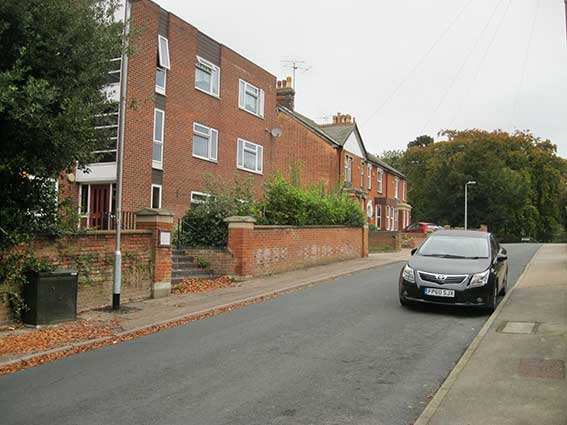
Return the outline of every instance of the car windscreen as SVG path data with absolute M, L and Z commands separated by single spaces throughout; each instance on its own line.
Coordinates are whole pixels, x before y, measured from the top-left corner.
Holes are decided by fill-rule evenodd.
M 447 258 L 489 258 L 489 245 L 487 239 L 483 238 L 468 237 L 453 235 L 432 235 L 425 241 L 416 254 L 423 256 L 427 256 Z

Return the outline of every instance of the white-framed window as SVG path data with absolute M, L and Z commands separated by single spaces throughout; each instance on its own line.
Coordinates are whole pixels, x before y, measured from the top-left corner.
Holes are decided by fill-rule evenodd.
M 348 155 L 345 154 L 344 160 L 345 174 L 344 178 L 345 182 L 350 183 L 352 183 L 352 172 L 353 158 Z
M 381 168 L 377 168 L 377 189 L 378 193 L 382 193 L 383 191 L 383 180 L 384 172 Z
M 391 209 L 393 209 L 394 217 L 394 229 L 392 229 L 396 231 L 399 230 L 399 211 L 394 208 Z
M 372 201 L 369 200 L 367 203 L 367 214 L 368 218 L 372 219 L 374 213 L 373 210 L 373 206 Z
M 368 185 L 368 190 L 371 190 L 372 186 L 372 165 L 369 163 L 367 166 L 367 171 L 368 177 L 367 175 Z
M 157 67 L 156 70 L 156 80 L 155 89 L 156 93 L 158 93 L 164 95 L 166 94 L 166 87 L 167 71 L 165 68 Z
M 162 202 L 162 185 L 152 184 L 151 187 L 151 208 L 155 208 L 157 209 L 161 208 Z
M 158 35 L 158 60 L 159 66 L 165 69 L 170 70 L 170 60 L 168 43 L 168 39 L 162 36 L 163 35 Z
M 237 168 L 262 175 L 263 169 L 263 147 L 259 145 L 239 138 L 237 141 Z
M 379 229 L 383 228 L 382 227 L 381 204 L 376 204 L 375 209 L 375 214 L 376 218 L 375 223 L 378 228 Z
M 195 74 L 195 88 L 218 98 L 220 94 L 220 68 L 208 61 L 198 56 L 196 57 Z
M 164 135 L 165 113 L 164 111 L 156 108 L 154 110 L 154 122 L 153 141 L 152 164 L 153 168 L 162 169 L 163 167 L 163 149 Z
M 395 199 L 399 199 L 399 178 L 397 177 L 395 177 L 394 182 L 394 195 Z
M 201 204 L 205 203 L 207 200 L 211 195 L 207 193 L 192 191 L 190 197 L 190 203 L 191 207 L 194 207 Z
M 193 123 L 193 140 L 192 153 L 194 157 L 210 161 L 217 161 L 218 155 L 218 131 L 198 123 Z
M 249 112 L 257 116 L 262 117 L 264 116 L 264 91 L 247 82 L 243 80 L 239 80 L 239 107 L 244 110 Z
M 364 187 L 364 179 L 365 181 L 364 175 L 365 163 L 363 162 L 361 162 L 360 171 L 360 188 L 363 189 Z
M 394 208 L 388 205 L 386 207 L 386 230 L 391 231 L 395 230 L 394 229 Z

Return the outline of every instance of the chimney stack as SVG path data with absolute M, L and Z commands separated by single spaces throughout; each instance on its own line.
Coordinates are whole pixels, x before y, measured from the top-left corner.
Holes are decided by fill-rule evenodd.
M 354 118 L 349 114 L 344 114 L 344 115 L 339 112 L 337 114 L 333 116 L 333 125 L 349 125 L 353 123 L 354 122 Z
M 292 86 L 292 79 L 290 75 L 284 80 L 277 81 L 277 85 L 276 96 L 277 104 L 291 110 L 294 110 L 295 91 Z

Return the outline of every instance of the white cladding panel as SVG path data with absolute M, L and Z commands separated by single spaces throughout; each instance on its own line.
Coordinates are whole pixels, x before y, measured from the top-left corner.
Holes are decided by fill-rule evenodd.
M 97 163 L 88 165 L 89 172 L 88 173 L 82 170 L 77 169 L 77 177 L 76 181 L 79 183 L 110 182 L 116 181 L 116 162 L 112 162 L 110 163 Z
M 353 131 L 345 143 L 344 148 L 347 151 L 362 158 L 365 158 L 365 156 L 362 149 L 359 141 L 356 135 L 355 131 Z

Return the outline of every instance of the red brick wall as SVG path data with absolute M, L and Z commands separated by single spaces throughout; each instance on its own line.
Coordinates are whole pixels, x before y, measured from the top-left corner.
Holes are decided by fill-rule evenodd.
M 229 234 L 228 249 L 236 257 L 236 264 L 235 273 L 242 276 L 261 275 L 283 272 L 300 268 L 355 258 L 359 258 L 368 255 L 368 233 L 367 228 L 355 228 L 336 226 L 307 226 L 303 227 L 285 226 L 253 226 L 249 228 L 233 228 L 229 226 Z
M 329 143 L 283 112 L 278 112 L 278 127 L 282 129 L 282 136 L 275 141 L 273 152 L 273 163 L 274 171 L 278 171 L 286 178 L 291 177 L 292 170 L 298 169 L 300 184 L 307 186 L 321 183 L 328 189 L 334 189 L 339 182 L 339 151 Z
M 235 275 L 236 260 L 229 250 L 221 248 L 185 248 L 184 250 L 185 254 L 193 257 L 196 261 L 199 259 L 203 259 L 207 261 L 208 265 L 206 270 L 211 272 L 212 274 L 221 276 L 230 275 Z
M 79 273 L 78 311 L 111 304 L 112 297 L 113 264 L 115 247 L 115 237 L 113 231 L 100 231 L 56 239 L 50 238 L 39 238 L 32 242 L 32 249 L 37 257 L 47 260 L 56 267 L 76 269 Z M 122 295 L 120 299 L 124 302 L 151 297 L 151 279 L 153 268 L 152 259 L 152 246 L 153 240 L 151 232 L 142 230 L 127 230 L 122 232 L 122 242 L 121 247 L 123 268 L 122 269 Z M 0 325 L 2 321 L 2 307 L 0 307 Z
M 370 252 L 376 252 L 384 250 L 388 250 L 397 251 L 401 250 L 401 236 L 400 232 L 382 231 L 370 231 L 368 240 Z
M 9 307 L 3 302 L 3 294 L 1 290 L 0 291 L 0 327 L 4 326 L 9 325 L 12 323 L 11 315 Z
M 411 249 L 419 247 L 423 241 L 430 235 L 427 233 L 402 233 L 402 247 L 407 248 L 411 248 Z

